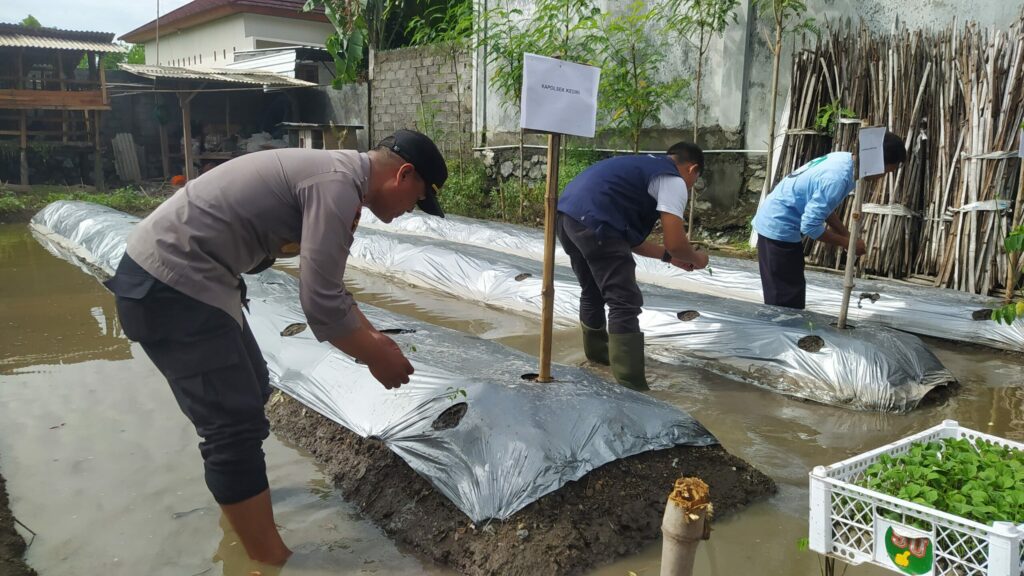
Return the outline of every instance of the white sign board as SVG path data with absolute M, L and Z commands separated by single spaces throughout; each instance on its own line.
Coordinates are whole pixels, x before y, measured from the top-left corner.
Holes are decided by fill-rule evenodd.
M 886 129 L 882 127 L 873 127 L 859 129 L 859 147 L 858 156 L 859 168 L 858 179 L 884 173 L 885 169 L 883 149 L 883 142 Z
M 521 115 L 521 127 L 525 129 L 587 137 L 594 137 L 596 125 L 597 99 L 600 72 L 598 68 L 527 53 L 524 58 Z

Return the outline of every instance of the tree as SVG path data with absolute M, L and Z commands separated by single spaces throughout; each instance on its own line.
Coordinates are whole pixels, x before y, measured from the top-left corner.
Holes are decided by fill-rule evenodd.
M 100 59 L 101 65 L 105 70 L 109 70 L 118 69 L 120 64 L 124 63 L 131 64 L 145 64 L 145 46 L 141 44 L 126 45 L 128 44 L 118 44 L 129 49 L 124 52 L 113 52 L 104 54 Z M 88 62 L 88 56 L 83 56 L 78 65 L 78 69 L 86 69 L 89 67 Z
M 643 129 L 660 121 L 661 108 L 678 98 L 689 86 L 689 79 L 676 76 L 665 78 L 662 66 L 667 57 L 664 48 L 666 39 L 681 35 L 683 21 L 674 17 L 676 7 L 669 1 L 649 5 L 641 0 L 636 0 L 629 5 L 623 13 L 605 13 L 600 22 L 601 35 L 599 45 L 603 55 L 601 81 L 600 103 L 612 126 L 626 129 L 634 152 L 638 152 L 641 133 Z
M 145 64 L 145 46 L 141 44 L 135 44 L 130 46 L 127 52 L 109 53 L 103 56 L 102 61 L 103 68 L 108 69 L 117 69 L 121 63 L 134 64 Z
M 737 20 L 735 12 L 739 4 L 739 0 L 685 0 L 685 27 L 696 33 L 697 38 L 695 44 L 698 53 L 697 66 L 695 77 L 693 135 L 693 142 L 698 143 L 702 97 L 701 93 L 704 61 L 714 36 L 721 37 L 729 23 Z M 696 191 L 691 191 L 688 232 L 692 235 L 696 202 Z
M 771 19 L 771 23 L 773 27 L 773 36 L 769 37 L 768 29 L 762 28 L 765 40 L 773 54 L 773 63 L 770 98 L 768 147 L 765 190 L 771 189 L 772 167 L 776 129 L 776 120 L 779 71 L 783 46 L 783 37 L 787 32 L 808 31 L 815 31 L 813 18 L 805 18 L 807 8 L 805 0 L 754 0 L 753 5 L 759 14 Z
M 20 22 L 20 25 L 30 28 L 36 28 L 34 29 L 42 28 L 41 23 L 33 16 L 30 14 Z
M 416 45 L 438 45 L 444 52 L 445 58 L 451 65 L 455 80 L 457 133 L 460 161 L 460 175 L 465 163 L 464 153 L 466 148 L 465 137 L 467 132 L 463 126 L 462 113 L 463 109 L 460 68 L 459 64 L 474 47 L 474 35 L 476 15 L 472 2 L 468 0 L 463 0 L 445 7 L 436 7 L 427 11 L 424 17 L 414 17 L 406 29 L 411 35 L 411 44 Z
M 591 0 L 538 0 L 529 16 L 521 9 L 498 6 L 485 15 L 488 26 L 487 43 L 487 64 L 494 70 L 489 82 L 502 96 L 506 106 L 517 111 L 521 108 L 524 53 L 534 53 L 580 63 L 592 63 L 595 52 L 594 39 L 600 10 Z M 520 129 L 519 156 L 519 187 L 520 199 L 519 214 L 522 218 L 526 202 L 526 188 L 524 180 L 524 133 Z

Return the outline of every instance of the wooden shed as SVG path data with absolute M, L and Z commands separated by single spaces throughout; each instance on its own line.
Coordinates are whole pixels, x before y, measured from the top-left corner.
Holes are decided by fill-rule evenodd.
M 106 53 L 123 52 L 125 48 L 112 43 L 113 33 L 75 31 L 0 23 L 0 142 L 16 142 L 20 152 L 20 184 L 29 185 L 27 150 L 31 143 L 95 149 L 95 183 L 98 189 L 103 187 L 102 162 L 100 151 L 100 121 L 102 112 L 110 109 L 104 72 L 99 59 Z M 84 60 L 86 68 L 77 78 L 75 71 Z

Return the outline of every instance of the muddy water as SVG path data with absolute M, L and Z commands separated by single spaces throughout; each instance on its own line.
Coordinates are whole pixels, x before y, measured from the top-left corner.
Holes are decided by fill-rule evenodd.
M 28 551 L 27 560 L 42 576 L 75 575 L 249 576 L 254 569 L 232 531 L 221 524 L 219 510 L 205 488 L 196 434 L 178 408 L 164 380 L 139 349 L 120 336 L 113 299 L 93 278 L 45 252 L 22 225 L 0 225 L 0 470 L 6 478 L 15 516 L 38 534 Z M 352 506 L 343 501 L 309 455 L 272 437 L 264 444 L 277 520 L 286 541 L 296 550 L 295 562 L 283 571 L 263 570 L 263 574 L 324 576 L 338 574 L 449 574 L 399 549 L 375 526 L 359 517 Z
M 27 560 L 43 574 L 247 574 L 252 569 L 230 531 L 223 530 L 215 505 L 204 488 L 195 434 L 177 408 L 166 385 L 138 348 L 119 337 L 112 298 L 90 277 L 43 251 L 22 226 L 0 226 L 0 445 L 0 470 L 7 478 L 15 515 L 38 533 Z M 858 413 L 795 401 L 698 370 L 656 365 L 648 367 L 655 395 L 694 414 L 733 452 L 775 478 L 781 492 L 771 500 L 716 523 L 712 539 L 700 547 L 696 575 L 813 575 L 819 574 L 817 555 L 798 550 L 797 540 L 807 535 L 807 471 L 935 424 L 946 418 L 1005 437 L 1024 440 L 1024 361 L 1009 355 L 930 342 L 943 361 L 965 384 L 958 395 L 943 403 L 902 416 Z M 447 574 L 401 550 L 339 498 L 309 456 L 271 437 L 266 448 L 278 522 L 286 540 L 300 552 L 303 567 L 287 567 L 281 574 Z M 350 287 L 364 301 L 537 354 L 537 321 L 350 271 Z M 658 573 L 660 548 L 656 546 L 594 573 L 603 576 Z M 555 361 L 572 364 L 584 359 L 575 330 L 557 330 L 554 342 Z M 859 566 L 848 571 L 853 576 L 891 573 Z

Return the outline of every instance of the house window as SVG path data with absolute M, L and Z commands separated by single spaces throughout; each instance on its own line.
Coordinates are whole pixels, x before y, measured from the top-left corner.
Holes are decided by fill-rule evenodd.
M 199 64 L 202 64 L 202 57 L 200 53 L 198 56 L 198 60 Z

